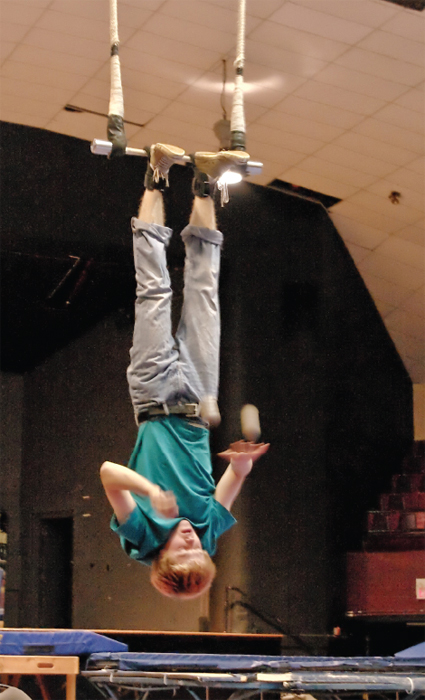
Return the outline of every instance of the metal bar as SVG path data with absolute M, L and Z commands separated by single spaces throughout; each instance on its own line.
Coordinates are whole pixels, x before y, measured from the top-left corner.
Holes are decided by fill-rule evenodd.
M 108 156 L 112 149 L 112 143 L 106 140 L 94 139 L 91 144 L 91 152 L 96 155 Z M 246 171 L 248 175 L 256 175 L 261 174 L 263 166 L 262 162 L 249 160 L 246 167 Z M 146 151 L 142 149 L 127 147 L 126 150 L 126 155 L 143 157 L 147 157 Z M 188 155 L 184 155 L 176 164 L 186 165 L 192 162 Z

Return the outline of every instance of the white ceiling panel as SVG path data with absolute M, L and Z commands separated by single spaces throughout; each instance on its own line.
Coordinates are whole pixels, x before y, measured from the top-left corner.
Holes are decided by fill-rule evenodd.
M 300 166 L 304 170 L 318 175 L 323 174 L 327 179 L 339 181 L 346 184 L 354 186 L 356 192 L 359 188 L 366 187 L 375 181 L 375 176 L 358 171 L 351 167 L 344 165 L 327 161 L 316 156 L 312 156 L 302 160 Z
M 423 271 L 378 253 L 377 251 L 373 251 L 365 260 L 360 263 L 359 269 L 365 272 L 369 272 L 377 277 L 389 282 L 394 283 L 409 290 L 415 291 L 424 285 L 424 276 Z
M 414 382 L 425 382 L 424 300 L 425 184 L 424 164 L 425 12 L 407 10 L 385 0 L 247 0 L 245 92 L 247 148 L 254 159 L 264 162 L 263 172 L 251 180 L 265 186 L 275 177 L 343 200 L 331 209 L 332 217 L 372 295 Z M 222 116 L 223 60 L 227 69 L 225 109 L 231 114 L 238 0 L 118 0 L 120 47 L 126 119 L 129 145 L 142 147 L 157 140 L 176 142 L 187 150 L 214 150 L 218 144 L 211 127 Z M 107 0 L 0 0 L 1 24 L 1 119 L 68 134 L 88 141 L 105 136 L 109 93 L 109 12 Z M 101 114 L 65 112 L 66 103 Z M 390 203 L 390 192 L 400 192 L 400 204 Z
M 410 38 L 399 36 L 393 33 L 377 30 L 370 34 L 359 42 L 359 47 L 397 59 L 405 62 L 412 63 L 418 66 L 423 66 L 423 44 Z M 422 15 L 418 21 L 423 22 Z
M 350 69 L 378 77 L 386 79 L 390 78 L 397 83 L 409 86 L 416 86 L 419 82 L 423 80 L 425 71 L 424 65 L 415 65 L 402 60 L 389 57 L 381 54 L 356 47 L 352 47 L 347 51 L 336 59 L 335 63 Z
M 375 28 L 390 20 L 399 13 L 399 9 L 395 6 L 387 5 L 382 2 L 371 3 L 366 0 L 357 0 L 357 2 L 349 2 L 337 0 L 300 0 L 300 4 L 321 12 L 366 26 Z
M 405 85 L 401 84 L 368 74 L 347 68 L 341 65 L 332 64 L 316 75 L 314 80 L 321 82 L 345 88 L 349 87 L 350 91 L 377 98 L 389 102 L 394 100 L 407 91 Z
M 414 40 L 420 43 L 424 42 L 425 32 L 425 18 L 416 12 L 398 11 L 394 16 L 386 21 L 381 27 L 382 30 L 396 34 L 406 38 L 409 40 Z
M 314 191 L 319 191 L 324 194 L 339 198 L 343 198 L 347 197 L 355 191 L 355 187 L 343 182 L 324 177 L 323 174 L 316 174 L 305 170 L 301 167 L 294 167 L 280 174 L 280 179 L 291 183 L 295 181 L 298 185 Z
M 368 118 L 353 126 L 353 132 L 365 135 L 391 145 L 397 146 L 408 150 L 415 154 L 421 154 L 425 153 L 425 142 L 422 134 L 408 130 L 401 126 L 399 126 L 373 118 Z
M 358 246 L 370 251 L 374 250 L 377 246 L 387 238 L 387 234 L 367 224 L 360 222 L 348 217 L 336 210 L 336 204 L 330 211 L 331 218 L 335 226 L 343 238 L 345 240 Z
M 385 106 L 385 101 L 370 96 L 362 95 L 341 87 L 322 83 L 310 80 L 296 90 L 295 94 L 300 97 L 311 100 L 318 103 L 345 110 L 361 115 L 366 116 L 373 114 Z
M 19 0 L 5 0 L 1 6 L 1 22 L 6 28 L 11 24 L 23 25 L 28 27 L 33 25 L 37 21 L 44 11 L 43 7 L 31 2 L 19 2 Z
M 316 34 L 320 36 L 349 44 L 357 43 L 361 39 L 370 33 L 370 28 L 364 24 L 351 21 L 327 14 L 293 2 L 287 2 L 270 17 L 272 21 L 284 24 L 286 26 Z
M 332 61 L 346 52 L 350 46 L 340 41 L 328 39 L 317 35 L 270 21 L 264 21 L 253 30 L 249 32 L 249 38 L 254 41 L 280 47 L 286 50 L 319 59 L 324 62 Z

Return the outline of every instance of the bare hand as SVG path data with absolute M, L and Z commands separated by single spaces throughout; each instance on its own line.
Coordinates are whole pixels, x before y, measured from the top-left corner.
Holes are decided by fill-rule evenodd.
M 177 502 L 174 493 L 171 491 L 164 491 L 158 486 L 156 486 L 150 495 L 150 499 L 152 506 L 158 514 L 166 518 L 173 518 L 178 517 L 179 512 Z
M 254 462 L 269 450 L 270 443 L 256 443 L 243 440 L 239 440 L 239 441 L 232 443 L 227 450 L 218 454 L 218 456 L 223 458 L 230 462 L 231 460 L 233 464 L 246 463 L 248 459 Z

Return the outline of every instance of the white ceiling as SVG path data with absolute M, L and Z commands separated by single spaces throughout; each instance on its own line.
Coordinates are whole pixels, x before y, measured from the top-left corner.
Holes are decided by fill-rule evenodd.
M 264 185 L 276 178 L 343 199 L 331 209 L 331 217 L 347 245 L 414 383 L 425 383 L 424 284 L 424 161 L 425 13 L 399 7 L 384 0 L 247 0 L 245 90 L 247 148 L 253 159 L 264 162 L 263 173 L 251 180 Z M 222 58 L 228 59 L 228 75 L 231 83 L 236 36 L 237 0 L 119 0 L 119 24 L 126 118 L 147 127 L 126 126 L 129 145 L 140 147 L 159 140 L 178 144 L 190 152 L 218 148 L 211 126 L 221 117 Z M 1 0 L 1 119 L 87 139 L 106 138 L 106 120 L 101 116 L 63 111 L 66 103 L 107 114 L 109 95 L 109 0 Z M 394 190 L 401 193 L 400 204 L 390 203 L 389 194 Z M 226 105 L 230 112 L 231 84 Z

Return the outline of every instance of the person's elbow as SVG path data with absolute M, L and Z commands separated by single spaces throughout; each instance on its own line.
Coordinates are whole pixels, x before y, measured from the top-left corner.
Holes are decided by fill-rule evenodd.
M 113 479 L 114 473 L 114 464 L 110 462 L 106 461 L 100 466 L 100 477 L 104 486 L 110 484 Z

